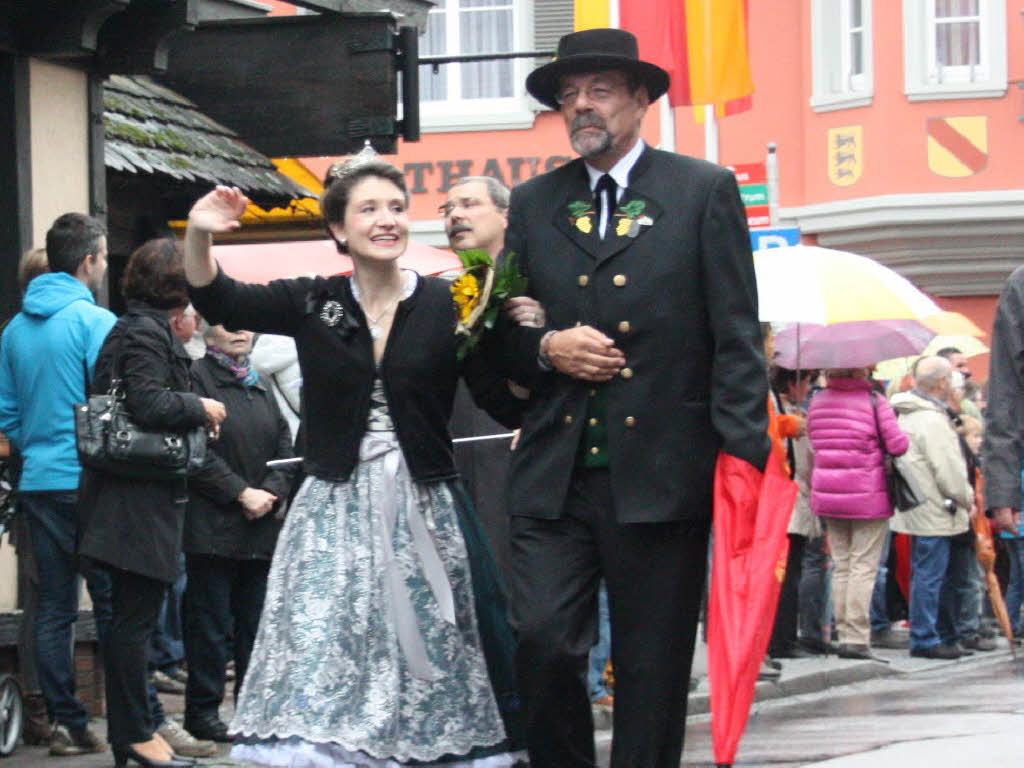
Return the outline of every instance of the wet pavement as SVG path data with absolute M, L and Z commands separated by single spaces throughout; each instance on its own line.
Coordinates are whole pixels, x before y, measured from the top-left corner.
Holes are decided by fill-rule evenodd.
M 784 661 L 780 680 L 758 683 L 756 700 L 735 766 L 850 768 L 998 768 L 1024 765 L 1024 649 L 1018 649 L 1020 659 L 1012 660 L 1004 639 L 998 650 L 953 661 L 938 661 L 910 658 L 907 651 L 881 650 L 876 653 L 891 663 L 843 660 L 833 656 Z M 706 678 L 702 678 L 691 698 L 683 767 L 712 768 L 713 764 Z M 15 753 L 0 763 L 0 768 L 107 768 L 114 764 L 111 753 L 63 758 L 49 757 L 45 748 L 20 746 Z M 607 768 L 611 730 L 596 731 L 600 767 Z M 161 695 L 168 713 L 179 718 L 183 708 L 183 696 Z M 237 766 L 227 758 L 228 745 L 221 745 L 221 756 L 199 761 L 202 766 Z M 694 664 L 698 677 L 706 670 L 702 648 Z M 98 720 L 94 726 L 102 733 L 106 724 Z
M 998 650 L 954 661 L 938 661 L 910 658 L 907 651 L 877 651 L 890 665 L 833 658 L 783 661 L 783 674 L 778 683 L 762 683 L 734 766 L 867 768 L 959 768 L 1024 766 L 1024 656 L 1013 661 L 1004 640 Z M 714 767 L 710 714 L 689 717 L 682 767 L 692 768 Z M 854 674 L 861 676 L 860 682 L 824 687 L 816 692 L 787 696 L 768 688 L 800 687 L 809 681 L 826 679 L 830 673 L 835 679 Z M 607 766 L 611 732 L 598 731 L 600 766 Z

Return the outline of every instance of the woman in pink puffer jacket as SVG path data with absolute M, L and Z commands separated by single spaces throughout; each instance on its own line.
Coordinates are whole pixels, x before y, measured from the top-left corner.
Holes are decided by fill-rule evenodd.
M 814 455 L 814 466 L 811 481 L 811 508 L 826 523 L 835 567 L 833 578 L 833 596 L 839 643 L 838 655 L 847 658 L 871 658 L 869 607 L 881 553 L 893 510 L 887 493 L 879 428 L 888 453 L 901 456 L 909 448 L 909 439 L 899 428 L 895 414 L 882 394 L 872 397 L 872 385 L 864 368 L 828 371 L 828 388 L 815 395 L 809 409 L 807 428 Z

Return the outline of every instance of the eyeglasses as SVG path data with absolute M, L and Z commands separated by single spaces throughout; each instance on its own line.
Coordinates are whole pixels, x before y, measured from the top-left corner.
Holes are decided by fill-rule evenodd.
M 591 85 L 584 89 L 583 91 L 588 101 L 595 103 L 603 103 L 609 100 L 618 89 L 624 87 L 625 83 L 613 84 L 615 85 L 599 84 Z M 567 87 L 555 93 L 555 100 L 560 106 L 573 103 L 578 99 L 580 92 L 579 88 L 571 87 Z
M 439 214 L 446 217 L 452 213 L 456 208 L 471 209 L 477 207 L 483 204 L 479 199 L 473 198 L 457 198 L 439 206 L 438 210 Z

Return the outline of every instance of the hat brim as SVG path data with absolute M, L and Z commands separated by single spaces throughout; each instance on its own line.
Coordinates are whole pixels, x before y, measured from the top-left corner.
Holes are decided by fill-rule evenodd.
M 670 79 L 669 74 L 657 65 L 631 58 L 607 54 L 583 54 L 555 60 L 532 71 L 526 79 L 526 88 L 530 95 L 546 106 L 556 110 L 560 108 L 555 98 L 562 77 L 569 74 L 574 74 L 612 69 L 622 70 L 634 74 L 646 88 L 650 101 L 654 101 L 668 91 Z

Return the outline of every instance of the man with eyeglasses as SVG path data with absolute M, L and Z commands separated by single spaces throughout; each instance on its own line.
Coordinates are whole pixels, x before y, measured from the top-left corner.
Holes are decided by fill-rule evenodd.
M 587 655 L 596 633 L 598 585 L 603 577 L 608 589 L 615 688 L 611 767 L 676 768 L 682 751 L 688 681 L 705 576 L 715 461 L 722 450 L 762 470 L 769 454 L 766 411 L 767 387 L 749 235 L 735 177 L 723 167 L 646 146 L 640 131 L 650 102 L 667 91 L 670 76 L 661 68 L 639 59 L 636 37 L 625 31 L 598 28 L 562 37 L 556 60 L 533 71 L 525 84 L 536 100 L 562 113 L 572 147 L 582 157 L 518 186 L 511 195 L 506 250 L 514 251 L 547 318 L 543 328 L 504 326 L 498 330 L 511 376 L 531 389 L 519 448 L 513 453 L 508 498 L 511 515 L 511 607 L 519 635 L 518 670 L 532 768 L 594 767 L 593 725 L 586 687 Z
M 508 221 L 509 189 L 495 178 L 487 176 L 468 176 L 457 179 L 449 190 L 446 202 L 438 208 L 444 218 L 445 230 L 452 249 L 458 251 L 479 249 L 486 251 L 492 259 L 497 260 L 503 249 Z M 521 324 L 538 327 L 543 325 L 543 311 L 534 300 L 527 297 L 515 297 L 507 302 L 505 308 L 510 318 Z

